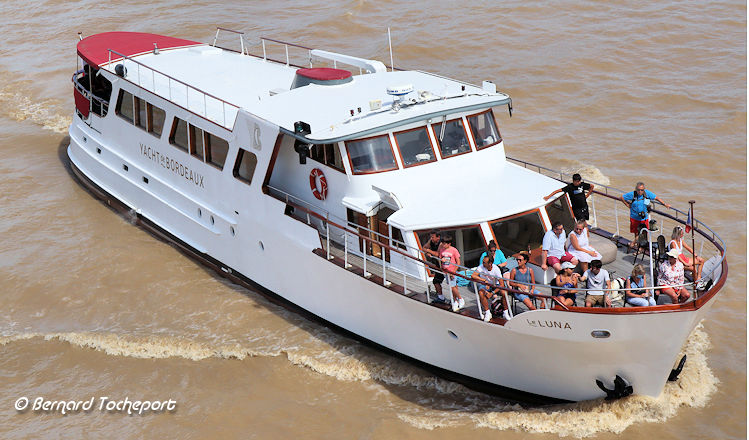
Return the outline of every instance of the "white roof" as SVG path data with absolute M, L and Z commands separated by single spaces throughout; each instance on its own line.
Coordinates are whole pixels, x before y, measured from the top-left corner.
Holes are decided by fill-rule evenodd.
M 355 75 L 352 81 L 346 84 L 326 86 L 312 84 L 289 91 L 297 68 L 205 45 L 196 47 L 168 50 L 156 55 L 150 52 L 133 58 L 145 66 L 139 66 L 126 60 L 127 78 L 156 93 L 230 128 L 238 109 L 227 109 L 218 101 L 209 97 L 205 103 L 202 95 L 191 90 L 186 97 L 186 87 L 151 72 L 149 68 L 163 73 L 291 131 L 296 120 L 309 123 L 313 132 L 307 138 L 315 140 L 337 139 L 392 125 L 407 123 L 409 119 L 427 119 L 428 115 L 449 113 L 462 110 L 486 108 L 506 102 L 510 97 L 501 93 L 490 93 L 478 87 L 430 74 L 416 71 L 383 72 Z M 386 93 L 387 86 L 413 85 L 414 91 L 405 96 L 404 100 L 417 99 L 420 91 L 426 91 L 426 102 L 402 108 L 397 112 L 390 110 L 394 98 Z M 383 108 L 378 111 L 370 111 L 370 102 L 379 100 Z M 356 113 L 355 119 L 349 114 L 352 108 Z
M 560 182 L 504 160 L 502 147 L 496 146 L 479 151 L 421 166 L 365 176 L 354 176 L 354 178 L 368 177 L 372 185 L 396 195 L 403 206 L 388 218 L 388 223 L 403 230 L 417 230 L 475 224 L 505 217 L 540 207 L 548 203 L 542 198 L 564 185 Z M 373 190 L 368 194 L 358 195 L 357 200 L 365 200 L 368 196 L 375 200 L 381 196 Z

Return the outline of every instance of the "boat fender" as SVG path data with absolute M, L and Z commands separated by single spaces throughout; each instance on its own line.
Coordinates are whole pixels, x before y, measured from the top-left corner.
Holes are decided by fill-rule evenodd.
M 596 383 L 599 388 L 607 394 L 605 400 L 613 400 L 625 397 L 631 395 L 633 392 L 633 387 L 630 385 L 622 378 L 617 374 L 614 380 L 614 389 L 607 389 L 603 384 L 603 382 L 597 379 Z
M 319 200 L 325 200 L 327 196 L 328 187 L 326 179 L 323 172 L 318 168 L 314 168 L 310 173 L 309 180 L 310 178 L 310 185 L 313 195 Z
M 688 356 L 684 355 L 679 362 L 676 368 L 672 370 L 668 378 L 668 381 L 676 381 L 682 370 L 684 366 L 687 357 Z

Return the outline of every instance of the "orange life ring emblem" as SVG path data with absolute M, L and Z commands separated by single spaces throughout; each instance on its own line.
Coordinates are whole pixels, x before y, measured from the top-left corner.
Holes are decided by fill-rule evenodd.
M 327 181 L 325 177 L 323 172 L 318 168 L 314 168 L 310 173 L 309 179 L 310 181 L 310 187 L 314 196 L 319 200 L 325 200 L 327 196 L 328 188 Z M 319 186 L 317 185 L 319 180 Z

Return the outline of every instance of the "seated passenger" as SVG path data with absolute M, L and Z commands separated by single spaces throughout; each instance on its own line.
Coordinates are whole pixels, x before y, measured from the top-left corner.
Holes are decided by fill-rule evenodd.
M 527 293 L 531 292 L 532 286 L 527 284 L 535 284 L 535 279 L 533 271 L 529 267 L 525 266 L 529 259 L 529 255 L 526 253 L 521 253 L 517 258 L 518 267 L 512 269 L 510 273 L 510 286 L 513 288 L 521 291 Z M 529 310 L 537 310 L 530 299 L 529 295 L 522 293 L 513 293 L 514 297 L 518 300 L 524 303 Z M 541 307 L 545 309 L 545 301 L 541 298 Z M 532 293 L 536 294 L 540 294 L 539 290 L 533 289 Z M 518 282 L 527 283 L 522 285 Z
M 486 323 L 492 319 L 490 304 L 496 299 L 500 300 L 503 313 L 503 318 L 509 320 L 510 318 L 507 305 L 504 300 L 504 296 L 500 288 L 505 286 L 502 274 L 497 265 L 493 263 L 490 256 L 485 255 L 481 258 L 482 264 L 478 266 L 472 274 L 471 279 L 492 285 L 490 287 L 485 284 L 479 284 L 478 292 L 481 305 L 481 309 L 484 313 L 483 319 Z
M 493 260 L 493 264 L 497 265 L 501 271 L 505 279 L 509 279 L 509 269 L 507 269 L 507 260 L 504 254 L 498 247 L 494 240 L 490 240 L 488 246 L 487 251 L 481 254 L 479 261 L 483 261 L 484 256 L 489 255 Z
M 581 269 L 583 273 L 588 270 L 588 263 L 595 259 L 599 260 L 603 257 L 589 244 L 589 232 L 587 228 L 585 220 L 578 220 L 574 229 L 569 236 L 569 241 L 568 252 L 574 256 L 579 260 Z
M 660 264 L 657 285 L 665 287 L 660 288 L 660 293 L 669 296 L 674 304 L 684 302 L 691 296 L 688 291 L 683 285 L 685 281 L 684 274 L 684 267 L 681 261 L 677 260 L 680 253 L 677 249 L 672 249 L 667 252 L 668 259 Z
M 594 290 L 588 290 L 586 294 L 586 307 L 592 307 L 598 305 L 605 307 L 611 307 L 611 300 L 609 294 L 611 287 L 611 283 L 608 271 L 602 268 L 602 261 L 597 259 L 591 262 L 591 268 L 585 272 L 581 280 L 586 281 L 586 289 L 596 289 Z M 607 290 L 603 291 L 604 285 Z
M 682 226 L 676 226 L 673 230 L 670 243 L 669 244 L 669 249 L 677 249 L 680 253 L 678 259 L 684 265 L 684 269 L 692 272 L 694 281 L 701 279 L 701 273 L 705 260 L 702 258 L 694 254 L 694 250 L 688 245 L 683 243 L 684 229 Z M 685 249 L 695 257 L 689 257 L 683 253 L 684 249 Z
M 568 252 L 565 251 L 566 234 L 562 223 L 558 221 L 553 223 L 552 229 L 546 232 L 543 238 L 542 245 L 542 262 L 541 269 L 546 271 L 550 264 L 558 274 L 561 269 L 562 262 L 570 262 L 576 267 L 578 263 L 578 259 Z
M 627 303 L 634 306 L 639 306 L 643 307 L 648 306 L 655 306 L 656 304 L 651 291 L 645 289 L 646 284 L 645 269 L 642 264 L 635 265 L 631 274 L 627 279 L 625 285 L 625 289 L 639 289 L 637 290 L 626 290 L 625 293 Z
M 561 266 L 561 270 L 555 279 L 556 283 L 556 286 L 561 289 L 553 289 L 552 294 L 553 296 L 558 297 L 559 301 L 568 307 L 574 306 L 576 297 L 579 274 L 573 272 L 575 266 L 569 262 L 564 262 Z

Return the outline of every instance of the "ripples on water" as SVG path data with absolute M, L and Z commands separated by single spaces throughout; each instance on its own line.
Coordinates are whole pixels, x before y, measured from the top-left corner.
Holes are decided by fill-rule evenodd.
M 62 351 L 73 357 L 73 364 L 84 364 L 99 352 L 146 372 L 155 358 L 168 374 L 189 376 L 194 368 L 177 361 L 238 363 L 265 366 L 262 377 L 278 390 L 304 376 L 299 371 L 287 379 L 268 370 L 276 358 L 326 379 L 321 387 L 345 403 L 344 420 L 371 406 L 375 418 L 403 421 L 407 427 L 375 432 L 375 437 L 420 436 L 424 431 L 468 438 L 485 431 L 451 429 L 464 427 L 581 437 L 634 430 L 640 434 L 688 437 L 710 431 L 698 422 L 662 427 L 657 423 L 673 420 L 687 407 L 697 408 L 706 425 L 723 419 L 719 437 L 742 437 L 747 421 L 734 410 L 745 406 L 746 333 L 736 336 L 736 328 L 745 328 L 745 275 L 737 270 L 746 253 L 746 4 L 732 2 L 688 3 L 665 2 L 608 4 L 586 1 L 576 5 L 520 2 L 478 5 L 467 9 L 446 2 L 397 4 L 390 2 L 289 3 L 285 6 L 243 2 L 223 4 L 162 2 L 153 5 L 131 2 L 108 4 L 86 0 L 72 8 L 60 1 L 35 5 L 7 1 L 0 9 L 7 16 L 6 38 L 14 43 L 0 48 L 0 127 L 10 135 L 4 142 L 7 158 L 2 165 L 0 228 L 6 238 L 0 245 L 0 276 L 9 283 L 0 302 L 0 349 L 9 354 L 1 365 L 20 378 L 1 393 L 3 409 L 20 393 L 50 393 L 51 383 L 61 399 L 97 389 L 66 379 L 67 373 L 48 362 L 29 369 L 26 351 L 57 358 Z M 508 154 L 569 172 L 579 171 L 590 180 L 626 188 L 642 175 L 665 197 L 683 206 L 691 195 L 699 201 L 706 222 L 731 241 L 729 259 L 735 266 L 705 323 L 694 331 L 684 348 L 690 360 L 678 382 L 668 384 L 660 398 L 634 397 L 611 403 L 598 401 L 528 410 L 441 379 L 333 333 L 224 282 L 101 206 L 71 180 L 56 156 L 71 120 L 70 77 L 74 67 L 75 34 L 119 30 L 154 32 L 211 42 L 214 24 L 245 30 L 258 53 L 257 36 L 269 36 L 388 62 L 386 27 L 393 27 L 395 65 L 432 71 L 476 83 L 491 78 L 514 98 L 516 117 L 499 116 Z M 40 423 L 35 433 L 54 437 L 92 419 L 67 419 L 64 432 L 56 423 Z M 10 437 L 27 437 L 30 420 L 9 413 L 12 422 L 25 420 L 5 433 Z M 124 370 L 105 371 L 96 363 L 88 366 L 92 375 L 127 375 Z M 225 425 L 233 414 L 224 414 L 206 424 L 207 432 Z M 172 435 L 182 432 L 174 423 L 142 419 L 147 426 L 163 424 Z M 162 383 L 145 377 L 146 385 L 165 393 Z M 113 434 L 139 434 L 113 425 Z M 348 438 L 362 435 L 355 431 L 333 431 Z M 671 159 L 665 163 L 649 161 L 655 155 Z M 721 343 L 710 350 L 708 334 Z M 310 434 L 300 426 L 288 435 Z M 171 384 L 186 393 L 195 387 Z M 323 393 L 310 384 L 308 394 Z M 361 385 L 342 391 L 347 382 Z

